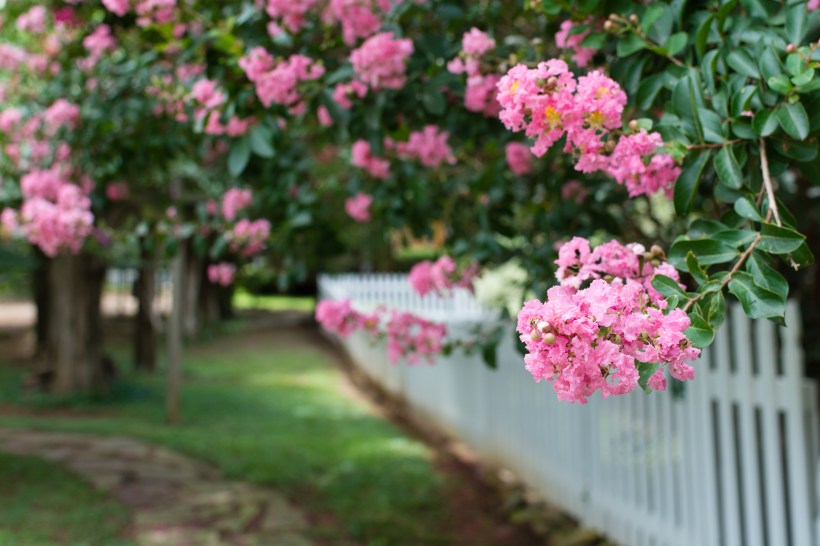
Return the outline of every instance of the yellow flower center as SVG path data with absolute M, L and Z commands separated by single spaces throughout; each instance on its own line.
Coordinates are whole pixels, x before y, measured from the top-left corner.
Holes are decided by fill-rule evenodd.
M 606 119 L 604 115 L 599 111 L 595 111 L 588 115 L 587 121 L 592 128 L 599 129 L 603 128 L 603 124 Z
M 556 110 L 550 106 L 545 109 L 545 113 L 546 123 L 553 129 L 561 127 L 561 114 Z
M 599 87 L 597 90 L 597 98 L 600 99 L 607 95 L 609 95 L 609 93 L 607 89 L 603 87 Z
M 513 94 L 515 94 L 520 84 L 520 82 L 516 81 L 514 81 L 511 86 L 510 88 L 510 92 Z

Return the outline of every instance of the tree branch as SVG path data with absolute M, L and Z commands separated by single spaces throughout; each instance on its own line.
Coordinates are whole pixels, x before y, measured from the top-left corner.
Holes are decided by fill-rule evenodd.
M 773 184 L 770 175 L 767 154 L 765 144 L 765 140 L 761 138 L 760 141 L 760 150 L 761 168 L 763 179 L 769 202 L 769 208 L 771 212 L 773 212 L 775 221 L 778 226 L 782 226 L 780 217 L 774 192 Z

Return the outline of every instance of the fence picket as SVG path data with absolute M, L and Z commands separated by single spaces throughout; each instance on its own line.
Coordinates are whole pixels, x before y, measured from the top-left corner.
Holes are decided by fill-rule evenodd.
M 790 327 L 777 331 L 771 323 L 748 320 L 737 307 L 730 308 L 728 324 L 718 332 L 714 345 L 696 363 L 696 381 L 686 385 L 681 398 L 668 393 L 648 396 L 640 392 L 606 400 L 592 399 L 587 406 L 572 406 L 557 401 L 549 385 L 534 383 L 526 372 L 510 334 L 499 345 L 498 370 L 488 370 L 477 355 L 454 354 L 429 367 L 425 365 L 394 367 L 386 363 L 383 341 L 373 345 L 358 333 L 342 342 L 364 371 L 480 454 L 511 469 L 546 498 L 624 546 L 817 546 L 820 438 L 816 383 L 803 377 L 797 307 L 790 302 L 787 319 Z M 371 309 L 382 303 L 446 323 L 453 335 L 464 335 L 471 325 L 497 322 L 497 313 L 480 305 L 468 292 L 459 289 L 447 298 L 420 297 L 411 290 L 405 276 L 397 275 L 319 276 L 319 295 L 330 299 L 350 298 L 354 308 Z

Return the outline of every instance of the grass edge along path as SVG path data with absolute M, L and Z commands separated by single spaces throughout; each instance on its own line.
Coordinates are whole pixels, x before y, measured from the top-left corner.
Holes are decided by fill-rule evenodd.
M 92 485 L 60 465 L 34 457 L 0 453 L 0 546 L 133 546 L 133 544 L 121 538 L 129 522 L 129 515 L 122 505 L 94 489 Z
M 183 396 L 184 423 L 174 428 L 162 424 L 162 380 L 158 377 L 128 377 L 118 386 L 112 399 L 95 401 L 77 400 L 68 408 L 44 408 L 46 416 L 10 415 L 0 418 L 1 425 L 135 437 L 157 443 L 212 464 L 230 478 L 276 487 L 312 516 L 315 539 L 330 545 L 409 546 L 452 544 L 452 538 L 441 535 L 446 514 L 442 480 L 432 467 L 430 450 L 420 442 L 405 437 L 397 428 L 372 415 L 365 405 L 344 395 L 339 387 L 340 373 L 311 338 L 317 334 L 311 330 L 282 329 L 273 333 L 238 335 L 200 344 L 186 352 L 186 387 Z M 0 400 L 22 399 L 18 387 L 23 370 L 4 367 L 0 372 Z

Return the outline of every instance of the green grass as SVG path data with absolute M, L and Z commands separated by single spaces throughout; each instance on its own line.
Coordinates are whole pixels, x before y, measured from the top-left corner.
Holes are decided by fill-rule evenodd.
M 128 515 L 121 505 L 96 492 L 84 481 L 56 464 L 35 458 L 0 454 L 0 541 L 0 546 L 125 546 L 130 544 L 117 538 L 128 522 Z
M 259 295 L 252 294 L 242 290 L 238 290 L 234 295 L 233 300 L 233 304 L 236 309 L 259 309 L 273 311 L 295 310 L 300 311 L 312 311 L 315 306 L 315 298 L 304 296 Z
M 183 400 L 184 423 L 173 428 L 163 424 L 163 384 L 159 378 L 128 378 L 120 384 L 111 399 L 92 402 L 87 399 L 73 401 L 76 408 L 92 412 L 88 418 L 68 418 L 19 416 L 0 418 L 0 424 L 129 436 L 155 442 L 216 465 L 230 478 L 275 486 L 309 512 L 320 516 L 314 532 L 335 544 L 350 544 L 346 540 L 333 541 L 341 526 L 347 536 L 367 546 L 412 546 L 446 544 L 451 542 L 440 534 L 445 516 L 444 484 L 430 464 L 430 453 L 423 444 L 409 439 L 388 423 L 372 415 L 365 406 L 340 391 L 340 374 L 327 357 L 302 337 L 316 334 L 285 330 L 280 332 L 225 338 L 188 352 Z M 8 386 L 17 384 L 21 373 L 0 367 L 0 401 L 21 396 Z M 0 496 L 0 506 L 7 507 L 8 500 Z

